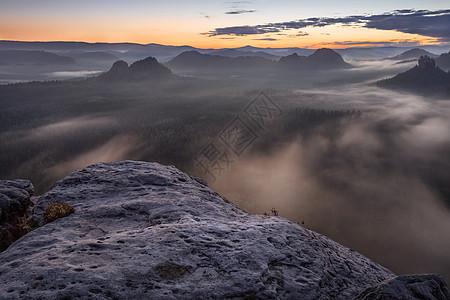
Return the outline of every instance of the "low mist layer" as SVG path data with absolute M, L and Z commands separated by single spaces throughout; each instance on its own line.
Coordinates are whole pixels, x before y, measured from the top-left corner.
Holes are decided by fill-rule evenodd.
M 450 151 L 450 103 L 444 101 L 438 102 L 410 95 L 405 95 L 363 86 L 354 86 L 346 89 L 311 92 L 299 92 L 298 103 L 313 108 L 337 107 L 362 109 L 363 113 L 357 117 L 342 117 L 326 120 L 313 127 L 289 127 L 296 133 L 275 138 L 271 131 L 278 131 L 279 124 L 274 123 L 268 133 L 255 143 L 254 147 L 237 161 L 212 184 L 215 189 L 242 207 L 254 213 L 270 213 L 273 207 L 278 213 L 314 230 L 321 232 L 348 246 L 357 250 L 400 273 L 413 273 L 419 270 L 440 273 L 449 276 L 450 258 L 450 240 L 446 238 L 450 233 L 449 162 L 445 158 Z M 273 143 L 265 142 L 268 137 Z M 306 118 L 311 114 L 302 114 Z
M 223 129 L 235 118 L 244 114 L 244 109 L 263 87 L 266 94 L 282 111 L 282 115 L 254 134 L 256 139 L 239 155 L 235 155 L 227 170 L 223 170 L 210 185 L 240 207 L 254 213 L 270 213 L 273 207 L 281 215 L 328 236 L 372 258 L 398 273 L 438 272 L 450 279 L 450 241 L 446 238 L 450 232 L 450 186 L 448 154 L 450 150 L 450 102 L 380 89 L 372 83 L 381 76 L 390 76 L 409 67 L 405 65 L 390 65 L 382 69 L 374 62 L 359 62 L 358 68 L 348 70 L 297 74 L 291 70 L 281 74 L 205 74 L 201 77 L 170 78 L 166 81 L 130 82 L 103 82 L 91 80 L 84 81 L 33 83 L 0 87 L 0 100 L 4 109 L 0 112 L 0 176 L 5 179 L 26 178 L 32 180 L 39 194 L 45 192 L 57 181 L 70 172 L 96 162 L 128 159 L 154 161 L 175 166 L 197 176 L 205 175 L 194 159 L 210 141 L 218 138 Z

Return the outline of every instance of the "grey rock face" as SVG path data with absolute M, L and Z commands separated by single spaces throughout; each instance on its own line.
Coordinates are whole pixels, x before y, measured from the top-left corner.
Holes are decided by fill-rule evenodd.
M 32 203 L 30 199 L 34 192 L 34 188 L 30 181 L 26 180 L 1 180 L 0 183 L 0 251 L 5 250 L 12 242 L 16 240 L 25 233 L 22 224 L 26 215 L 27 209 Z
M 411 300 L 416 299 L 439 300 L 445 300 L 450 299 L 450 295 L 448 287 L 443 278 L 438 275 L 411 275 L 407 276 L 400 276 L 383 282 L 373 287 L 369 288 L 359 295 L 355 300 Z
M 301 227 L 283 218 L 248 214 L 214 192 L 205 185 L 174 168 L 153 163 L 125 161 L 117 163 L 104 163 L 91 166 L 71 174 L 40 198 L 34 208 L 34 217 L 42 222 L 43 211 L 51 202 L 64 201 L 75 208 L 75 213 L 47 224 L 29 233 L 14 243 L 0 255 L 0 298 L 9 299 L 27 298 L 34 299 L 42 298 L 143 299 L 351 299 L 367 288 L 394 277 L 391 272 L 357 253 L 336 243 L 321 235 Z

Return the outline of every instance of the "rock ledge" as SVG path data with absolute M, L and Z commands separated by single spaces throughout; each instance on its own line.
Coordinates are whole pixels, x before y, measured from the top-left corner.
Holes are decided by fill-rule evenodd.
M 71 174 L 61 181 L 51 190 L 39 198 L 33 210 L 33 217 L 42 224 L 42 213 L 51 202 L 65 201 L 76 209 L 74 214 L 44 225 L 21 238 L 0 254 L 0 274 L 1 298 L 12 299 L 24 298 L 35 299 L 47 298 L 120 299 L 130 298 L 161 299 L 352 299 L 367 289 L 395 277 L 393 273 L 359 254 L 323 236 L 282 218 L 248 214 L 217 194 L 199 180 L 194 179 L 174 168 L 146 162 L 122 161 L 124 162 L 96 164 Z

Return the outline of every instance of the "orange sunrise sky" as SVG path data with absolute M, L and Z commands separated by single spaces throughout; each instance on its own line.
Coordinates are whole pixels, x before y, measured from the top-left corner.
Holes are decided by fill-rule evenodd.
M 352 46 L 407 45 L 443 44 L 449 42 L 448 29 L 427 30 L 430 21 L 448 28 L 449 13 L 446 9 L 447 1 L 378 1 L 374 4 L 360 1 L 179 1 L 107 1 L 103 0 L 91 1 L 21 0 L 8 1 L 0 0 L 0 40 L 41 41 L 127 42 L 146 44 L 151 43 L 170 45 L 188 45 L 204 48 L 229 48 L 250 45 L 258 47 L 293 47 L 316 48 L 324 47 L 341 48 Z M 427 26 L 417 26 L 422 22 Z

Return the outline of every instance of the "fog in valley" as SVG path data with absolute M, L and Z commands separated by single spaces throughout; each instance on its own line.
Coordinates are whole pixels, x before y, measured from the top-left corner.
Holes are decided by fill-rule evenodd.
M 377 85 L 378 80 L 394 76 L 417 65 L 417 60 L 403 62 L 384 58 L 399 54 L 399 49 L 376 59 L 366 59 L 348 54 L 342 55 L 350 67 L 339 69 L 294 69 L 278 67 L 278 56 L 272 59 L 264 58 L 264 66 L 245 60 L 248 65 L 218 68 L 196 62 L 197 68 L 176 63 L 173 59 L 180 53 L 154 55 L 174 73 L 162 78 L 123 80 L 130 73 L 96 77 L 101 72 L 107 71 L 116 60 L 123 59 L 129 64 L 142 58 L 137 50 L 127 52 L 117 49 L 105 52 L 97 65 L 89 63 L 93 56 L 65 49 L 55 53 L 69 58 L 61 62 L 52 57 L 45 58 L 60 67 L 50 67 L 45 63 L 27 71 L 31 66 L 21 66 L 15 69 L 11 63 L 0 68 L 1 82 L 34 81 L 0 86 L 0 179 L 26 178 L 32 181 L 38 194 L 42 194 L 70 172 L 94 163 L 127 159 L 153 161 L 173 165 L 193 176 L 202 177 L 216 191 L 241 208 L 252 213 L 271 214 L 274 208 L 279 215 L 325 235 L 367 256 L 397 273 L 441 273 L 450 281 L 450 204 L 450 102 L 447 97 L 420 94 L 383 88 Z M 252 137 L 236 143 L 241 147 L 239 152 L 224 141 L 224 134 L 237 118 L 241 123 L 237 130 L 248 129 Z M 206 147 L 212 144 L 228 156 L 220 169 L 198 163 Z M 223 59 L 211 62 L 214 66 L 229 65 L 236 61 Z M 259 115 L 250 114 L 248 108 L 256 108 Z M 258 117 L 264 119 L 264 126 L 258 123 Z M 48 79 L 61 81 L 34 82 Z
M 430 101 L 424 98 L 387 91 L 364 85 L 355 85 L 322 91 L 294 91 L 301 106 L 316 109 L 357 109 L 363 113 L 357 117 L 346 117 L 298 130 L 296 134 L 287 139 L 276 137 L 274 143 L 261 145 L 257 139 L 253 149 L 244 155 L 212 184 L 217 191 L 247 210 L 256 213 L 270 213 L 274 207 L 279 214 L 333 238 L 346 245 L 361 252 L 400 273 L 405 272 L 413 273 L 433 265 L 435 272 L 448 274 L 450 263 L 450 240 L 446 238 L 450 234 L 449 195 L 448 187 L 450 162 L 446 158 L 450 152 L 450 103 L 446 101 Z

